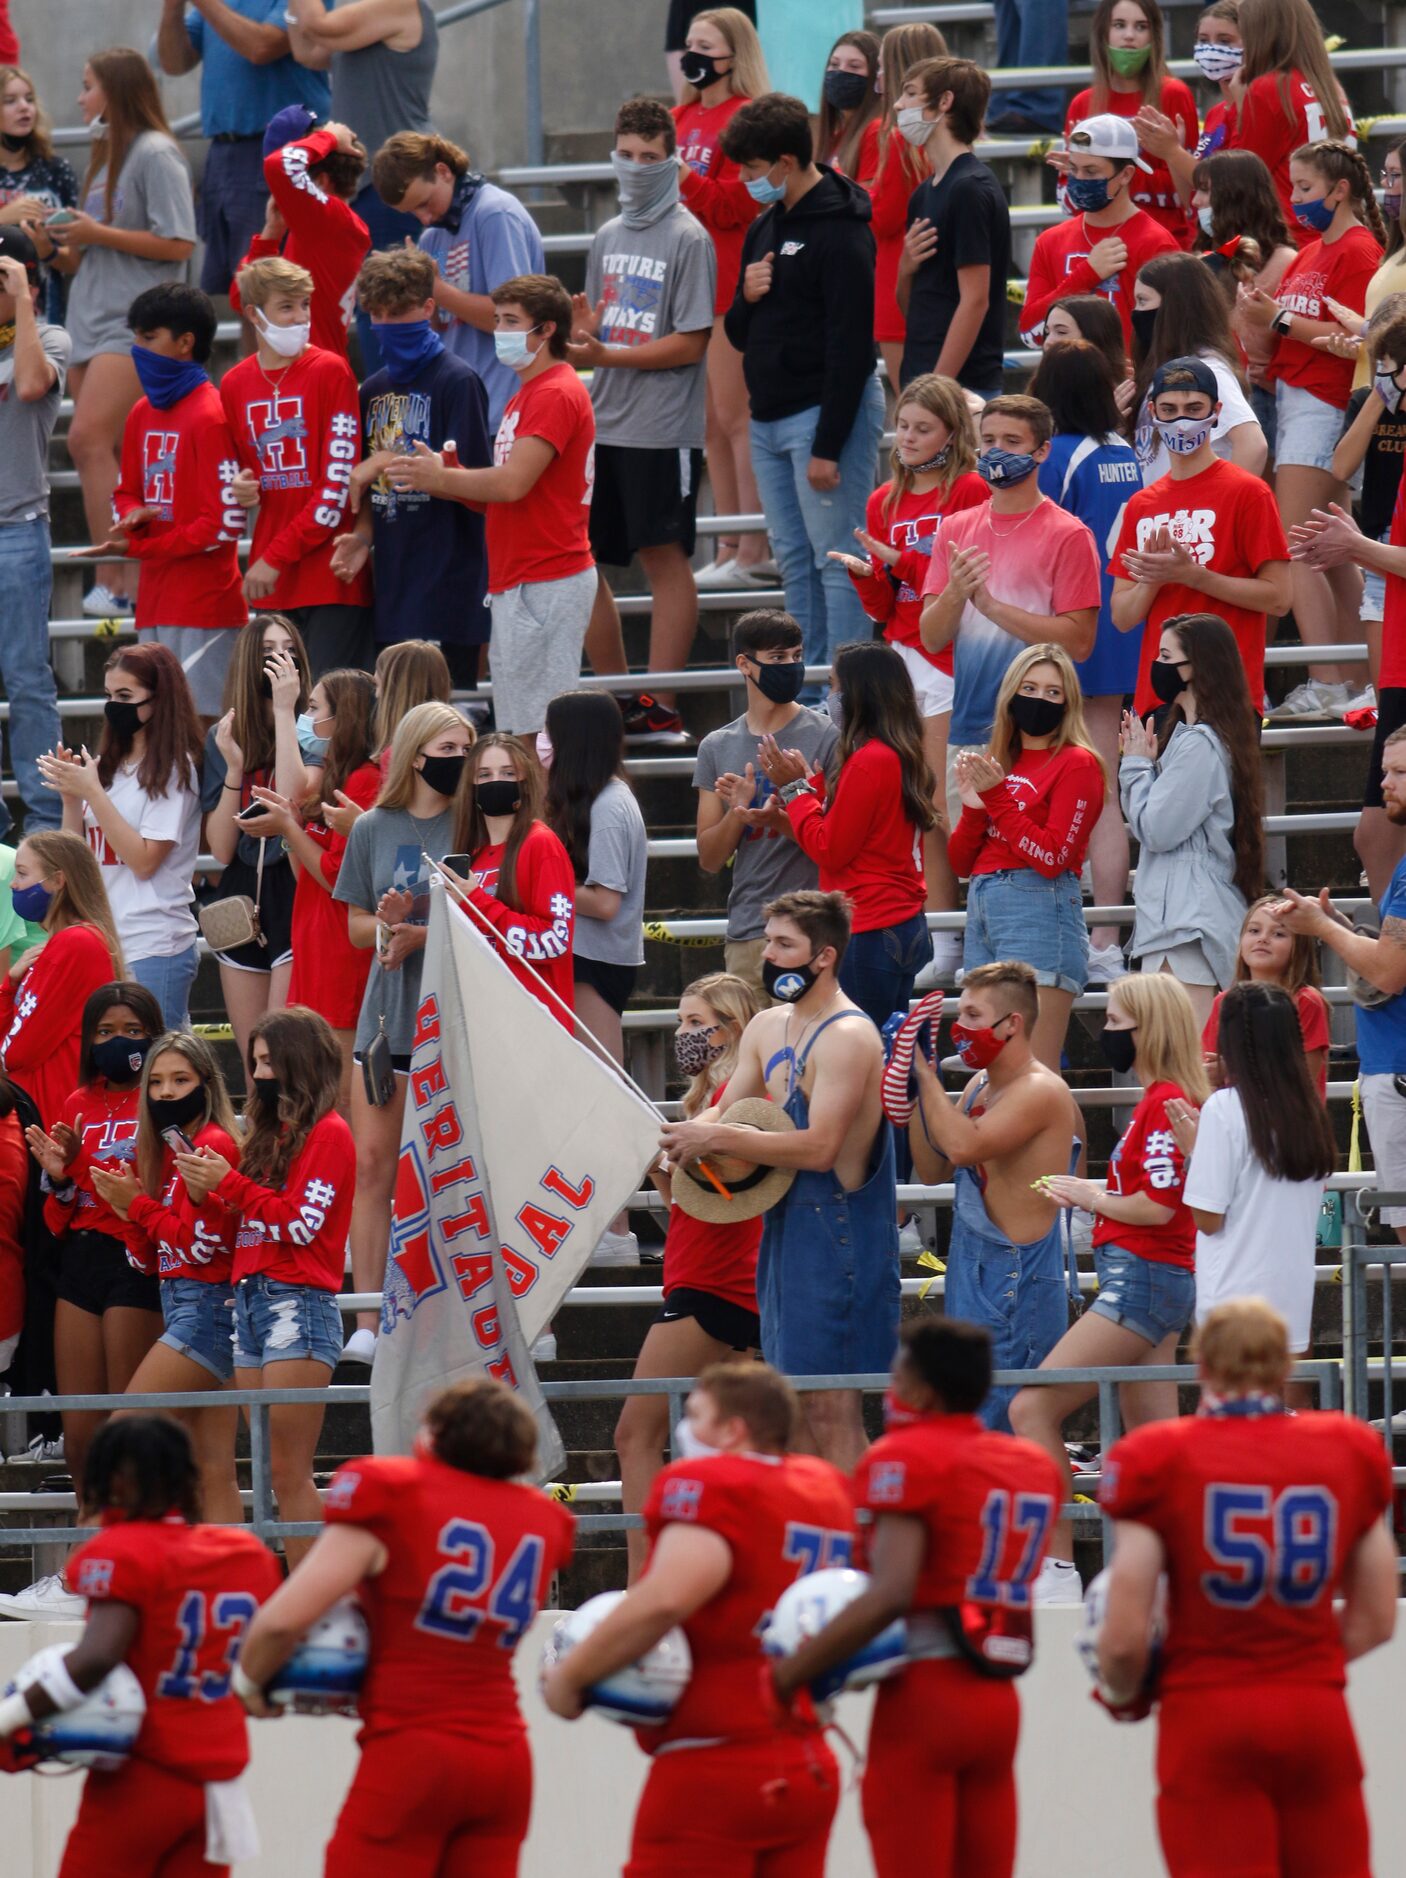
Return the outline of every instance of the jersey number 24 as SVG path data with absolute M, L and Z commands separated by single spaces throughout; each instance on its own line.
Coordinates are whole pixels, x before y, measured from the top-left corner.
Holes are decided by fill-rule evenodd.
M 504 1570 L 495 1574 L 495 1547 L 492 1535 L 478 1522 L 455 1518 L 447 1522 L 439 1534 L 438 1550 L 448 1561 L 433 1574 L 414 1624 L 417 1629 L 452 1640 L 471 1642 L 485 1621 L 497 1627 L 499 1647 L 512 1648 L 537 1614 L 545 1544 L 540 1534 L 523 1535 Z

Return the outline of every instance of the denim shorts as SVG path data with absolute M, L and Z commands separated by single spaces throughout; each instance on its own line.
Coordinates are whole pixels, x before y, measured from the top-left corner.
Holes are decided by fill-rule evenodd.
M 1019 959 L 1033 968 L 1038 984 L 1078 995 L 1085 988 L 1088 966 L 1088 934 L 1083 915 L 1079 876 L 1066 872 L 1050 881 L 1027 867 L 973 876 L 969 884 L 963 962 L 965 972 L 982 964 Z
M 342 1356 L 343 1336 L 341 1316 L 334 1292 L 278 1281 L 261 1272 L 240 1280 L 235 1287 L 235 1367 L 242 1369 L 259 1369 L 279 1361 L 314 1360 L 334 1369 Z
M 1334 453 L 1342 435 L 1344 414 L 1341 410 L 1301 388 L 1280 381 L 1276 387 L 1276 408 L 1277 430 L 1275 450 L 1276 467 L 1304 466 L 1330 472 Z
M 199 1365 L 221 1383 L 231 1380 L 235 1363 L 234 1346 L 235 1311 L 233 1289 L 228 1285 L 187 1278 L 172 1278 L 161 1281 L 161 1304 L 166 1329 L 159 1341 Z
M 1195 1307 L 1195 1278 L 1192 1270 L 1144 1258 L 1112 1243 L 1095 1246 L 1094 1255 L 1099 1288 L 1091 1310 L 1132 1331 L 1155 1347 L 1171 1334 L 1180 1334 L 1191 1320 Z

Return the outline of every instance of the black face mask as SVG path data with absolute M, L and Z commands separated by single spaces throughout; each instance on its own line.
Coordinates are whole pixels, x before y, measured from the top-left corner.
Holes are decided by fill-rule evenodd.
M 1153 661 L 1149 669 L 1149 680 L 1154 693 L 1162 703 L 1171 704 L 1188 685 L 1188 681 L 1182 678 L 1179 663 L 1159 659 Z
M 446 797 L 453 797 L 459 788 L 467 758 L 465 754 L 453 755 L 425 755 L 419 774 L 431 789 Z
M 17 137 L 9 133 L 0 132 L 0 141 L 8 152 L 16 154 L 25 150 L 29 147 L 33 133 L 22 137 Z
M 1064 702 L 1017 693 L 1010 701 L 1009 708 L 1013 722 L 1020 731 L 1032 736 L 1045 736 L 1057 730 L 1065 717 L 1066 707 Z
M 1100 1047 L 1104 1060 L 1115 1073 L 1127 1073 L 1132 1070 L 1136 1054 L 1136 1029 L 1110 1029 L 1105 1026 L 1100 1036 Z
M 475 787 L 475 799 L 480 812 L 486 817 L 503 817 L 515 812 L 521 802 L 521 784 L 515 779 L 502 779 L 479 782 Z
M 1151 349 L 1154 329 L 1160 311 L 1160 307 L 1148 309 L 1133 309 L 1130 315 L 1132 329 L 1145 357 Z
M 283 1086 L 280 1078 L 273 1077 L 252 1077 L 250 1083 L 251 1100 L 266 1118 L 276 1117 Z
M 796 701 L 805 681 L 804 659 L 778 663 L 767 663 L 752 661 L 756 668 L 753 680 L 764 697 L 777 705 Z
M 825 72 L 823 83 L 823 91 L 826 102 L 834 109 L 847 112 L 856 108 L 863 102 L 871 87 L 872 81 L 866 74 L 840 70 Z
M 705 89 L 723 75 L 717 70 L 720 59 L 687 49 L 680 58 L 680 72 L 685 82 L 700 90 Z M 724 58 L 721 62 L 731 62 Z
M 143 721 L 140 716 L 141 704 L 129 701 L 108 699 L 104 706 L 105 719 L 119 740 L 129 741 L 142 726 Z
M 203 1086 L 198 1086 L 182 1096 L 170 1099 L 147 1098 L 147 1109 L 158 1135 L 165 1129 L 175 1127 L 185 1128 L 203 1117 L 207 1100 L 207 1092 Z
M 271 700 L 272 694 L 272 682 L 270 676 L 265 672 L 260 675 L 258 683 L 259 696 L 267 700 Z
M 801 999 L 812 989 L 820 974 L 813 964 L 798 967 L 779 965 L 764 959 L 762 963 L 762 978 L 765 990 L 777 1002 L 794 1003 Z
M 111 1084 L 129 1085 L 138 1079 L 152 1042 L 150 1038 L 113 1037 L 94 1042 L 90 1054 L 94 1071 Z

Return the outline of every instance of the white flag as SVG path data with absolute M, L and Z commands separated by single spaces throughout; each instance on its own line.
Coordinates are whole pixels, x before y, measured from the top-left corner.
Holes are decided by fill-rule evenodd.
M 659 1115 L 522 986 L 441 884 L 433 890 L 392 1214 L 392 1227 L 371 1393 L 373 1443 L 377 1453 L 408 1453 L 428 1401 L 447 1384 L 473 1374 L 490 1373 L 517 1388 L 539 1419 L 539 1477 L 554 1477 L 565 1458 L 561 1442 L 538 1389 L 528 1350 L 582 1270 L 602 1232 L 635 1190 L 657 1152 Z

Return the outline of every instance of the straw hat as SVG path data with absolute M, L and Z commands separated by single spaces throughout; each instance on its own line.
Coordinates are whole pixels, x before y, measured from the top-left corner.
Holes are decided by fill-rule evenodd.
M 727 1224 L 755 1218 L 777 1203 L 792 1185 L 797 1169 L 760 1165 L 732 1155 L 708 1155 L 706 1164 L 727 1194 L 720 1193 L 696 1163 L 676 1168 L 672 1183 L 672 1197 L 684 1212 L 705 1223 Z M 730 1104 L 717 1119 L 723 1124 L 772 1132 L 794 1132 L 795 1124 L 782 1107 L 766 1098 L 746 1098 Z

